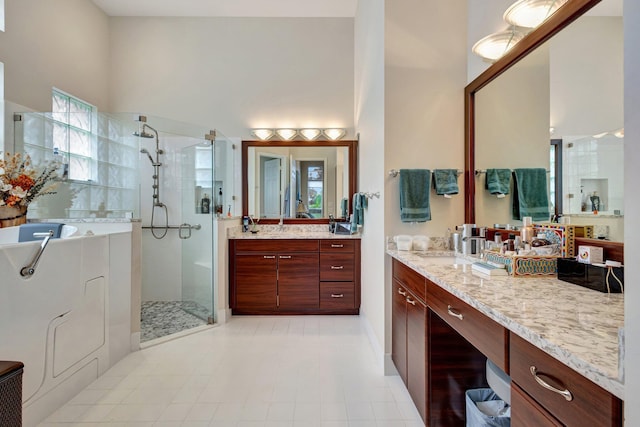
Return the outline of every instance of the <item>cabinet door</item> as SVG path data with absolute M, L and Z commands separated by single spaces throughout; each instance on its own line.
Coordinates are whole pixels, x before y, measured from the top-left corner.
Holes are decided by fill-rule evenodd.
M 393 282 L 392 317 L 392 359 L 400 376 L 405 384 L 407 383 L 407 314 L 406 301 L 407 291 L 400 285 L 398 281 L 394 279 Z
M 319 309 L 319 257 L 318 253 L 278 253 L 278 290 L 279 308 L 284 310 L 291 309 Z
M 277 281 L 277 261 L 275 253 L 274 254 L 236 255 L 235 259 L 236 263 L 235 271 L 236 301 L 236 308 L 242 310 L 261 309 L 276 309 Z
M 426 306 L 420 302 L 410 294 L 406 296 L 407 318 L 407 388 L 423 420 L 426 419 L 426 342 Z

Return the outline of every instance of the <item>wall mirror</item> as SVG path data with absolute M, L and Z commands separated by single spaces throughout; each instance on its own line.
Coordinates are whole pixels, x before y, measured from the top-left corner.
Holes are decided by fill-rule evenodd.
M 351 198 L 356 190 L 357 164 L 357 141 L 242 141 L 243 198 L 243 215 L 248 215 L 260 219 L 260 223 L 278 223 L 281 217 L 285 223 L 327 223 L 330 216 L 341 218 L 345 207 L 347 215 L 351 210 Z
M 467 86 L 465 92 L 466 114 L 465 181 L 466 185 L 465 218 L 467 222 L 490 226 L 497 223 L 522 224 L 511 216 L 512 193 L 501 199 L 485 190 L 485 169 L 490 168 L 546 168 L 549 172 L 550 213 L 562 214 L 568 223 L 582 225 L 595 225 L 597 236 L 616 241 L 623 241 L 623 165 L 622 156 L 624 139 L 623 124 L 623 36 L 621 0 L 577 0 L 568 2 L 538 28 L 529 34 L 508 53 Z M 598 215 L 594 214 L 592 200 L 598 202 Z

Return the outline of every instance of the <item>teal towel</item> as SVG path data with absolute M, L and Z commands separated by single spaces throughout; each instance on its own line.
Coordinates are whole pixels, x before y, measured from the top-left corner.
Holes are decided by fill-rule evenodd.
M 354 233 L 357 231 L 357 225 L 364 225 L 364 208 L 366 205 L 366 200 L 365 196 L 359 193 L 355 193 L 352 200 L 353 206 L 353 215 L 351 219 L 351 232 Z
M 431 172 L 427 169 L 401 169 L 399 178 L 400 196 L 400 213 L 402 222 L 425 222 L 431 220 L 430 203 L 430 190 Z
M 343 198 L 341 201 L 341 218 L 347 218 L 348 216 L 348 200 L 347 198 Z
M 533 221 L 549 221 L 550 209 L 548 197 L 547 174 L 546 170 L 541 168 L 528 168 L 526 169 L 514 169 L 513 173 L 514 181 L 513 204 L 513 219 L 521 220 L 523 217 L 528 216 L 532 217 Z
M 485 188 L 492 194 L 509 194 L 510 187 L 511 173 L 510 169 L 486 169 Z
M 458 194 L 459 190 L 457 181 L 458 177 L 458 171 L 455 169 L 435 169 L 434 172 L 434 186 L 437 195 L 447 195 Z

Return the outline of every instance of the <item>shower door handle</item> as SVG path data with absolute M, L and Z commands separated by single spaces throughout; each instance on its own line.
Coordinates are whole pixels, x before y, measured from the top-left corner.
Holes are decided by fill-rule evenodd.
M 185 239 L 189 239 L 191 236 L 191 230 L 194 229 L 198 230 L 201 229 L 201 225 L 199 224 L 192 225 L 187 223 L 182 223 L 178 228 L 178 232 L 179 238 L 185 240 Z M 188 233 L 184 234 L 182 233 L 185 229 Z

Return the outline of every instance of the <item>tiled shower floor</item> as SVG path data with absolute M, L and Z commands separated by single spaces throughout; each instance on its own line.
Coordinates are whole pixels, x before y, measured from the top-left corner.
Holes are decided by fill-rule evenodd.
M 146 301 L 142 303 L 141 314 L 141 342 L 144 342 L 169 335 L 199 326 L 208 324 L 205 319 L 208 317 L 208 311 L 203 307 L 193 302 L 171 301 Z M 197 312 L 198 316 L 191 314 Z

